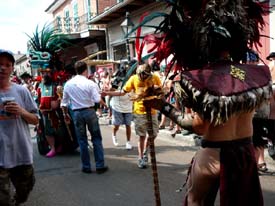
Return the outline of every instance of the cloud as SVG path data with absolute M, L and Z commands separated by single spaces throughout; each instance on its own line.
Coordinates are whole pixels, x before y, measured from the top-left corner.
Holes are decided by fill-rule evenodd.
M 42 0 L 38 1 L 30 0 L 8 0 L 6 1 L 1 1 L 0 14 L 0 48 L 10 50 L 14 52 L 20 51 L 23 53 L 27 53 L 27 44 L 28 38 L 25 33 L 31 35 L 35 30 L 38 24 L 40 28 L 47 22 L 51 22 L 51 15 L 45 13 L 45 9 L 53 2 L 49 0 Z

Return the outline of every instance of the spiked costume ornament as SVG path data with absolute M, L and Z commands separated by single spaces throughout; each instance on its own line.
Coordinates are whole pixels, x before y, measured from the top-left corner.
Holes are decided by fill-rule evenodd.
M 167 62 L 166 71 L 175 71 L 180 74 L 175 78 L 175 91 L 180 103 L 184 106 L 191 108 L 204 121 L 209 122 L 214 128 L 227 123 L 234 116 L 245 113 L 251 113 L 264 102 L 269 100 L 272 93 L 272 83 L 269 68 L 265 65 L 247 65 L 243 63 L 247 55 L 252 52 L 252 48 L 257 48 L 261 46 L 260 42 L 261 32 L 265 24 L 263 16 L 269 14 L 268 2 L 252 0 L 164 0 L 167 4 L 168 13 L 158 12 L 143 17 L 142 21 L 135 29 L 139 35 L 139 29 L 143 26 L 156 28 L 155 33 L 144 36 L 141 44 L 137 41 L 140 50 L 137 54 L 141 54 L 145 44 L 150 44 L 151 49 L 147 52 L 151 54 L 159 65 L 163 61 Z M 214 204 L 217 190 L 220 186 L 220 197 L 221 205 L 264 205 L 257 170 L 257 166 L 253 157 L 253 148 L 250 137 L 231 141 L 223 141 L 221 136 L 221 141 L 214 142 L 207 140 L 203 141 L 203 147 L 220 149 L 220 170 L 219 185 L 212 188 L 206 196 L 205 200 L 208 205 Z M 186 118 L 173 107 L 162 99 L 152 99 L 144 102 L 146 107 L 153 107 L 184 128 L 200 133 L 193 122 L 200 122 L 197 118 Z M 162 18 L 160 26 L 150 25 L 151 19 Z M 172 54 L 173 58 L 168 62 L 166 61 Z M 187 205 L 187 193 L 185 205 Z M 236 185 L 241 185 L 237 189 Z

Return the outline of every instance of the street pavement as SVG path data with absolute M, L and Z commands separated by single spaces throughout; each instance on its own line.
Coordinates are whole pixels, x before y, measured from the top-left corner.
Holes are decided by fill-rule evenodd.
M 135 147 L 131 150 L 125 150 L 125 129 L 123 125 L 118 132 L 119 147 L 115 147 L 112 143 L 111 132 L 111 126 L 107 117 L 102 117 L 100 122 L 105 152 L 105 160 L 110 169 L 105 174 L 85 174 L 80 171 L 81 167 L 79 153 L 59 155 L 51 159 L 38 155 L 36 142 L 34 138 L 34 164 L 36 175 L 36 184 L 25 206 L 126 206 L 151 206 L 155 205 L 153 188 L 153 182 L 151 168 L 141 169 L 137 168 L 137 138 L 133 129 L 132 138 L 132 145 Z M 171 137 L 170 131 L 166 129 L 161 130 L 155 142 L 156 148 L 156 157 L 158 168 L 159 181 L 162 206 L 181 206 L 184 195 L 184 192 L 175 192 L 184 183 L 191 159 L 199 147 L 195 145 L 193 135 L 185 135 L 177 134 L 175 138 Z M 260 176 L 266 206 L 271 206 L 275 205 L 275 176 L 267 176 Z M 268 162 L 268 167 L 272 169 L 275 168 L 273 160 L 266 155 Z M 91 154 L 91 162 L 94 167 L 94 161 L 92 151 Z M 34 137 L 33 128 L 30 129 Z M 216 205 L 219 206 L 218 199 Z

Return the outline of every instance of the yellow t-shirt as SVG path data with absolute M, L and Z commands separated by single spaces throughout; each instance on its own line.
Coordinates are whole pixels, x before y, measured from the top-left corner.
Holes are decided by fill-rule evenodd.
M 146 80 L 142 81 L 139 79 L 138 75 L 134 75 L 128 80 L 123 88 L 124 91 L 128 93 L 129 92 L 133 91 L 135 94 L 140 95 L 138 94 L 143 94 L 146 89 L 153 86 L 154 85 L 161 87 L 161 81 L 159 77 L 157 75 L 153 74 L 153 75 L 147 78 Z M 146 114 L 146 111 L 142 100 L 138 101 L 135 101 L 134 104 L 134 111 L 132 111 L 136 114 Z M 152 109 L 151 112 L 152 114 L 156 114 L 158 112 L 154 109 Z

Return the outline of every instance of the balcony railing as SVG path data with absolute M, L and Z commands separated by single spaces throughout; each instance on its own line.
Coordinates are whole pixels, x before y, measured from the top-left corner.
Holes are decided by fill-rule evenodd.
M 96 13 L 87 13 L 79 17 L 66 17 L 60 18 L 62 17 L 57 17 L 52 23 L 53 29 L 58 33 L 63 33 L 67 34 L 78 33 L 82 31 L 94 29 L 93 28 L 92 26 L 87 24 L 95 15 L 96 17 Z

